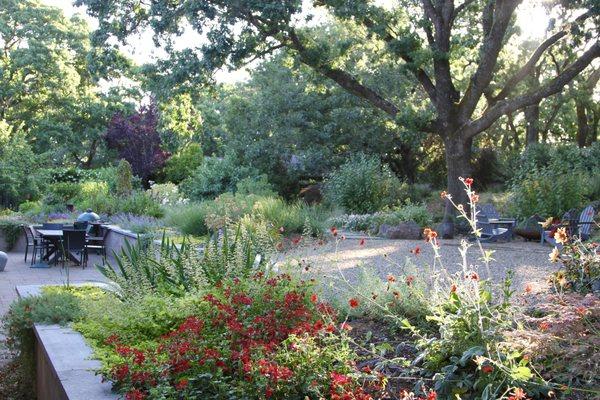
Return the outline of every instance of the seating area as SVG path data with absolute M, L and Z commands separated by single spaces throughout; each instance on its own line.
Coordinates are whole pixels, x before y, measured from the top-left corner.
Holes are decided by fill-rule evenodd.
M 101 224 L 75 221 L 72 225 L 57 223 L 45 223 L 41 225 L 22 225 L 27 239 L 24 257 L 25 263 L 30 256 L 30 263 L 32 268 L 48 268 L 52 265 L 71 263 L 82 266 L 84 269 L 88 264 L 90 250 L 100 255 L 104 264 L 107 255 L 106 246 L 106 240 L 109 230 Z

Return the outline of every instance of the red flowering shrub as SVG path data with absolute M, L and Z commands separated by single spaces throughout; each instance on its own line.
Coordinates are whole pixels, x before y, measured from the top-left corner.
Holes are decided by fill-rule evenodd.
M 106 342 L 118 361 L 110 366 L 106 375 L 128 399 L 161 398 L 296 398 L 367 399 L 371 398 L 356 381 L 360 374 L 353 366 L 351 352 L 343 336 L 338 336 L 333 309 L 313 295 L 308 284 L 295 282 L 287 274 L 269 278 L 260 274 L 252 278 L 225 283 L 202 297 L 198 309 L 202 311 L 188 317 L 178 327 L 144 348 L 128 346 L 113 335 Z

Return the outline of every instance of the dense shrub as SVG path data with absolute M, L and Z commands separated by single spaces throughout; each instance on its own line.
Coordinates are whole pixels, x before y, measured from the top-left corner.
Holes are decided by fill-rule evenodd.
M 138 234 L 143 234 L 150 233 L 162 227 L 160 220 L 149 216 L 143 216 L 123 213 L 119 213 L 110 217 L 110 221 L 114 224 L 124 229 L 126 229 Z
M 166 213 L 165 220 L 167 225 L 175 227 L 182 233 L 188 235 L 201 236 L 208 233 L 208 228 L 205 220 L 208 213 L 208 208 L 205 203 L 188 203 L 190 204 L 168 208 Z
M 23 201 L 36 198 L 39 194 L 38 182 L 34 173 L 38 166 L 40 157 L 35 155 L 26 139 L 23 131 L 19 129 L 14 129 L 3 120 L 0 120 L 0 206 L 16 208 Z
M 402 199 L 398 198 L 400 192 L 401 184 L 386 165 L 382 165 L 378 158 L 359 155 L 353 158 L 331 174 L 327 179 L 325 185 L 325 197 L 331 204 L 343 208 L 346 212 L 361 213 L 369 213 L 377 211 Z
M 542 172 L 535 171 L 530 173 L 525 177 L 521 179 L 513 185 L 513 192 L 512 201 L 510 202 L 511 214 L 521 218 L 526 218 L 536 214 L 543 216 L 555 216 L 559 217 L 572 208 L 576 208 L 582 206 L 585 201 L 585 194 L 588 189 L 587 184 L 588 177 L 583 173 L 572 172 L 567 174 L 563 173 L 556 173 L 550 170 L 540 171 Z
M 181 204 L 185 204 L 188 202 L 187 199 L 182 198 L 179 192 L 177 185 L 170 183 L 157 184 L 153 184 L 146 192 L 149 196 L 153 198 L 155 201 L 164 206 L 173 206 Z
M 325 223 L 327 213 L 322 206 L 310 206 L 302 202 L 298 202 L 290 204 L 280 198 L 269 197 L 258 200 L 254 205 L 253 214 L 275 228 L 286 234 L 293 233 L 301 234 L 304 233 L 314 236 L 318 236 L 322 234 L 326 228 Z
M 133 174 L 132 170 L 131 165 L 127 160 L 121 159 L 117 167 L 116 173 L 115 186 L 115 190 L 118 196 L 126 196 L 132 193 L 133 187 L 132 181 L 133 179 Z
M 73 202 L 75 198 L 79 196 L 81 187 L 78 183 L 70 182 L 58 182 L 53 184 L 49 185 L 45 195 L 43 199 L 44 203 L 50 205 L 59 205 L 64 207 L 65 204 Z
M 148 194 L 144 192 L 134 192 L 133 194 L 122 199 L 119 204 L 119 209 L 121 212 L 139 215 L 145 215 L 157 218 L 161 218 L 164 214 L 164 210 L 158 202 Z
M 166 181 L 178 184 L 187 178 L 202 164 L 203 158 L 203 154 L 201 146 L 196 143 L 191 143 L 181 149 L 166 161 L 164 169 L 164 177 Z
M 17 216 L 0 216 L 0 231 L 3 235 L 7 248 L 2 250 L 6 251 L 10 251 L 14 246 L 23 232 L 22 226 L 25 222 Z
M 253 177 L 248 177 L 244 178 L 237 182 L 236 187 L 236 194 L 243 195 L 252 194 L 260 196 L 274 196 L 276 195 L 275 191 L 273 187 L 269 182 L 267 177 L 265 174 Z
M 199 201 L 214 198 L 220 194 L 227 192 L 235 192 L 237 183 L 246 177 L 259 176 L 260 174 L 251 167 L 241 166 L 233 155 L 227 155 L 223 158 L 213 157 L 206 157 L 203 162 L 194 172 L 191 176 L 182 182 L 181 188 L 185 195 L 193 200 Z

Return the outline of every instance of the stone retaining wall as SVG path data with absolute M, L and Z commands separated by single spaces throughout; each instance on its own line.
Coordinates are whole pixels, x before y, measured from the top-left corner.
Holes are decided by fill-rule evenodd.
M 95 372 L 100 366 L 100 361 L 92 359 L 92 349 L 86 344 L 82 335 L 72 329 L 55 325 L 48 325 L 34 324 L 35 341 L 36 375 L 36 392 L 38 400 L 115 400 L 120 397 L 111 391 L 111 384 L 103 381 Z M 29 286 L 18 286 L 16 290 L 20 297 L 39 294 L 41 289 L 40 285 L 31 285 Z

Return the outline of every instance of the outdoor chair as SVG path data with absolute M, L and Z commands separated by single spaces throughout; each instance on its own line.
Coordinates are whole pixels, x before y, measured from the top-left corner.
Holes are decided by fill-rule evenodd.
M 103 266 L 106 261 L 107 253 L 106 240 L 110 230 L 105 228 L 101 237 L 88 237 L 86 244 L 86 258 L 89 254 L 89 250 L 94 250 L 98 252 L 102 255 L 102 260 Z
M 494 242 L 499 240 L 508 241 L 512 239 L 513 235 L 513 230 L 517 220 L 505 218 L 501 218 L 495 207 L 491 204 L 487 204 L 477 208 L 477 228 L 480 229 L 481 233 L 480 241 L 485 242 Z
M 587 240 L 590 236 L 591 229 L 594 222 L 595 209 L 590 205 L 583 209 L 583 210 L 580 214 L 578 220 L 572 217 L 576 214 L 574 208 L 563 215 L 562 221 L 558 224 L 554 225 L 551 230 L 546 230 L 542 228 L 541 237 L 541 243 L 546 242 L 554 246 L 558 245 L 554 238 L 554 234 L 558 228 L 565 227 L 569 236 L 579 236 L 581 240 Z
M 62 262 L 64 267 L 65 263 L 68 259 L 70 255 L 79 254 L 80 258 L 79 261 L 83 268 L 86 268 L 87 259 L 86 238 L 86 234 L 85 230 L 65 229 L 63 230 L 62 247 Z
M 37 256 L 38 250 L 41 258 L 43 255 L 43 250 L 47 248 L 48 244 L 40 237 L 37 235 L 32 227 L 28 225 L 23 225 L 22 227 L 24 232 L 26 236 L 26 243 L 24 261 L 27 262 L 27 258 L 30 246 L 32 249 L 32 255 L 31 264 L 34 264 Z

